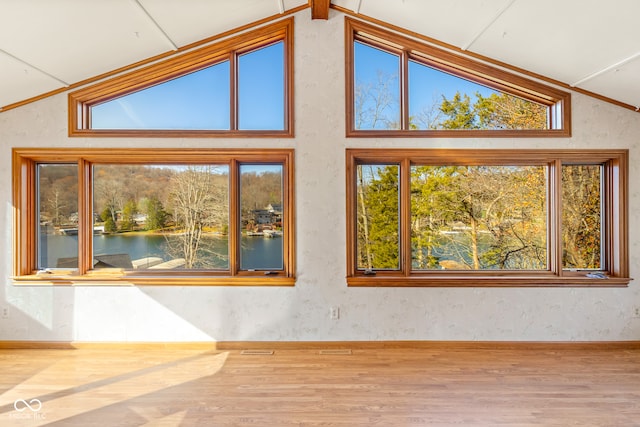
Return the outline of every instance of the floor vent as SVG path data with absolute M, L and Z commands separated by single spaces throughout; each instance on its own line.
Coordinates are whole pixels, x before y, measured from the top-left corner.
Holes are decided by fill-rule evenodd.
M 252 350 L 248 349 L 250 350 L 242 350 L 240 354 L 243 355 L 272 355 L 274 354 L 274 350 Z
M 319 354 L 324 355 L 351 355 L 352 353 L 351 349 L 325 349 L 319 351 Z

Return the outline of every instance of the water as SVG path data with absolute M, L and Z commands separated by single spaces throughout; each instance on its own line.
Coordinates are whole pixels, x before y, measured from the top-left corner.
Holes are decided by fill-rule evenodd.
M 134 261 L 149 257 L 161 258 L 165 262 L 181 256 L 171 256 L 168 249 L 168 245 L 177 246 L 179 242 L 176 237 L 167 237 L 160 235 L 132 234 L 117 234 L 113 235 L 93 235 L 94 259 L 108 263 L 125 263 L 129 260 Z M 278 270 L 283 268 L 283 241 L 282 237 L 267 238 L 258 236 L 252 237 L 243 236 L 241 240 L 241 269 L 246 270 Z M 76 235 L 64 235 L 42 234 L 41 239 L 40 268 L 77 267 L 78 239 Z M 207 237 L 203 237 L 203 245 L 211 252 L 206 257 L 209 268 L 228 269 L 228 239 L 224 237 Z M 101 258 L 105 253 L 112 256 Z M 124 265 L 115 265 L 121 267 Z

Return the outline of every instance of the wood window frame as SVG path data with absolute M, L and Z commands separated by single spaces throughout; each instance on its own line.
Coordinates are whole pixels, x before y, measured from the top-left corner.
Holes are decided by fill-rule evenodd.
M 68 134 L 72 137 L 276 137 L 294 137 L 294 111 L 293 104 L 294 96 L 293 71 L 294 57 L 294 19 L 292 17 L 232 37 L 208 46 L 202 47 L 157 63 L 127 73 L 70 93 L 68 97 L 69 114 L 68 121 Z M 230 60 L 230 130 L 142 130 L 90 129 L 92 106 L 132 93 L 211 66 L 226 60 Z M 268 46 L 278 42 L 284 42 L 284 121 L 284 130 L 238 130 L 238 116 L 237 63 L 239 55 Z
M 399 137 L 440 138 L 481 137 L 493 138 L 552 137 L 571 137 L 571 97 L 569 93 L 468 57 L 424 43 L 377 26 L 346 17 L 345 22 L 346 137 Z M 542 130 L 525 129 L 521 130 L 474 130 L 468 129 L 450 130 L 446 129 L 424 130 L 409 130 L 409 111 L 408 64 L 410 60 L 464 79 L 489 87 L 493 89 L 547 106 L 549 110 L 549 122 L 559 127 Z M 400 117 L 401 129 L 381 130 L 367 130 L 355 129 L 354 95 L 355 87 L 354 44 L 357 41 L 400 57 L 399 81 L 400 85 Z
M 295 260 L 294 149 L 173 149 L 143 148 L 109 148 L 91 149 L 69 148 L 14 148 L 12 152 L 14 224 L 13 247 L 13 280 L 16 284 L 39 285 L 86 285 L 97 284 L 120 285 L 244 285 L 293 286 L 295 282 Z M 93 220 L 92 199 L 92 164 L 160 165 L 183 164 L 201 165 L 213 163 L 229 165 L 229 251 L 230 257 L 228 270 L 166 270 L 154 272 L 149 270 L 98 269 L 92 270 Z M 282 164 L 283 168 L 283 269 L 268 272 L 240 270 L 240 247 L 238 243 L 240 232 L 240 197 L 239 166 L 246 163 Z M 37 164 L 61 164 L 66 163 L 78 165 L 78 269 L 66 271 L 38 271 L 37 254 L 37 179 L 36 172 Z
M 428 287 L 534 287 L 557 286 L 584 287 L 623 287 L 629 284 L 628 222 L 628 150 L 516 150 L 422 149 L 346 149 L 347 286 Z M 412 271 L 411 244 L 410 168 L 413 164 L 448 165 L 544 165 L 549 168 L 548 199 L 548 252 L 549 266 L 546 271 L 524 272 L 504 270 L 496 271 L 448 270 Z M 561 186 L 559 171 L 563 162 L 570 164 L 604 164 L 603 189 L 603 246 L 604 251 L 602 271 L 607 275 L 606 279 L 587 277 L 588 271 L 575 271 L 563 270 L 561 256 L 562 241 L 560 200 Z M 370 272 L 357 268 L 357 186 L 356 169 L 359 164 L 396 164 L 400 166 L 399 185 L 399 249 L 400 269 L 392 271 L 384 270 Z

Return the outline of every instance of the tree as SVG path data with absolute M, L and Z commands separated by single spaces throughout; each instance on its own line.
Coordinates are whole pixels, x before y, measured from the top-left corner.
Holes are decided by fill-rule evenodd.
M 439 125 L 442 129 L 478 129 L 479 125 L 477 119 L 477 113 L 474 107 L 471 103 L 471 99 L 467 94 L 461 95 L 459 91 L 454 96 L 451 100 L 446 99 L 444 96 L 439 110 L 448 118 Z
M 357 82 L 354 95 L 354 109 L 355 129 L 399 129 L 399 102 L 396 95 L 397 89 L 392 89 L 398 87 L 398 76 L 388 74 L 378 70 L 376 76 L 376 81 L 367 83 Z
M 122 215 L 120 229 L 123 231 L 130 231 L 134 230 L 136 223 L 134 218 L 138 211 L 137 205 L 134 199 L 129 199 L 125 204 L 122 211 Z
M 478 121 L 481 129 L 506 129 L 510 130 L 529 129 L 538 129 L 540 130 L 548 128 L 547 114 L 547 107 L 506 93 L 494 93 L 487 97 L 483 97 L 480 93 L 476 93 L 477 100 L 475 107 L 478 117 Z
M 96 205 L 103 206 L 102 212 L 108 212 L 111 216 L 113 223 L 117 224 L 117 213 L 122 211 L 126 194 L 125 187 L 117 180 L 117 176 L 103 179 L 94 179 L 94 190 L 96 197 Z
M 78 212 L 77 197 L 77 167 L 70 165 L 47 164 L 39 166 L 39 186 L 40 200 L 42 204 L 40 207 L 40 220 L 50 220 L 55 226 L 59 226 L 69 221 L 73 214 Z
M 601 268 L 601 200 L 600 185 L 601 165 L 564 165 L 562 170 L 563 196 L 562 224 L 563 230 L 563 264 L 565 268 L 597 269 Z
M 471 129 L 494 130 L 543 129 L 548 129 L 547 110 L 546 106 L 505 93 L 494 93 L 485 97 L 476 91 L 474 103 L 469 95 L 456 92 L 452 99 L 447 99 L 444 95 L 440 106 L 440 110 L 446 119 L 435 127 L 445 129 Z
M 104 223 L 104 232 L 107 233 L 114 233 L 118 231 L 118 227 L 113 219 L 111 215 L 111 211 L 107 209 L 107 210 L 104 211 L 107 213 L 105 222 Z
M 442 267 L 460 269 L 540 269 L 546 266 L 544 203 L 544 169 L 539 167 L 447 166 L 422 166 L 414 168 L 412 175 L 412 241 L 415 267 L 429 269 Z
M 204 239 L 204 233 L 209 229 L 221 228 L 228 223 L 228 179 L 226 175 L 222 176 L 215 166 L 189 166 L 184 170 L 177 172 L 171 180 L 169 190 L 170 197 L 177 234 L 174 240 L 168 239 L 169 254 L 183 257 L 185 261 L 185 268 L 204 268 L 213 264 L 211 258 L 218 258 L 228 256 L 218 252 L 212 239 Z
M 161 201 L 155 196 L 144 199 L 141 204 L 142 206 L 142 210 L 146 215 L 146 219 L 145 226 L 146 230 L 160 230 L 164 228 L 169 215 L 165 210 Z
M 413 268 L 422 269 L 442 268 L 446 263 L 456 268 L 534 270 L 547 268 L 546 170 L 544 166 L 414 166 L 411 170 L 411 239 Z M 410 118 L 410 128 L 445 129 L 513 130 L 522 129 L 548 129 L 548 107 L 507 93 L 493 93 L 487 96 L 475 92 L 474 97 L 457 92 L 450 100 L 443 96 L 437 108 L 433 106 Z M 398 183 L 390 181 L 390 168 L 362 165 L 357 168 L 357 259 L 359 268 L 396 268 L 399 255 L 398 228 Z M 563 169 L 563 254 L 565 268 L 600 268 L 600 201 L 598 172 L 588 172 L 586 167 L 570 172 Z M 391 88 L 379 76 L 377 84 L 356 87 L 356 128 L 376 129 L 383 124 L 389 129 L 396 129 L 399 123 L 389 119 L 386 113 L 392 99 Z
M 359 204 L 358 215 L 358 255 L 359 265 L 369 269 L 399 269 L 399 167 L 395 165 L 378 166 L 372 165 L 363 165 L 358 167 L 359 180 L 358 191 Z M 364 172 L 362 168 L 368 168 Z

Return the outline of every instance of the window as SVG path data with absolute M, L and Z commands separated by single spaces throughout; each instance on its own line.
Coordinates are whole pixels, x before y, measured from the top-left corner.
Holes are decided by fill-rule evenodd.
M 95 149 L 13 149 L 15 225 L 15 251 L 14 278 L 17 282 L 62 284 L 99 282 L 144 284 L 217 285 L 249 284 L 256 285 L 294 285 L 293 150 Z
M 583 286 L 619 286 L 628 284 L 627 221 L 627 150 L 464 150 L 348 149 L 347 154 L 347 281 L 351 286 L 535 286 L 558 285 Z
M 347 39 L 346 86 L 347 136 L 359 136 L 448 137 L 531 137 L 570 136 L 570 94 L 469 58 L 425 44 L 373 26 L 346 18 Z
M 71 93 L 69 97 L 70 136 L 158 136 L 162 137 L 183 136 L 266 136 L 293 137 L 293 19 L 287 19 L 181 55 Z

